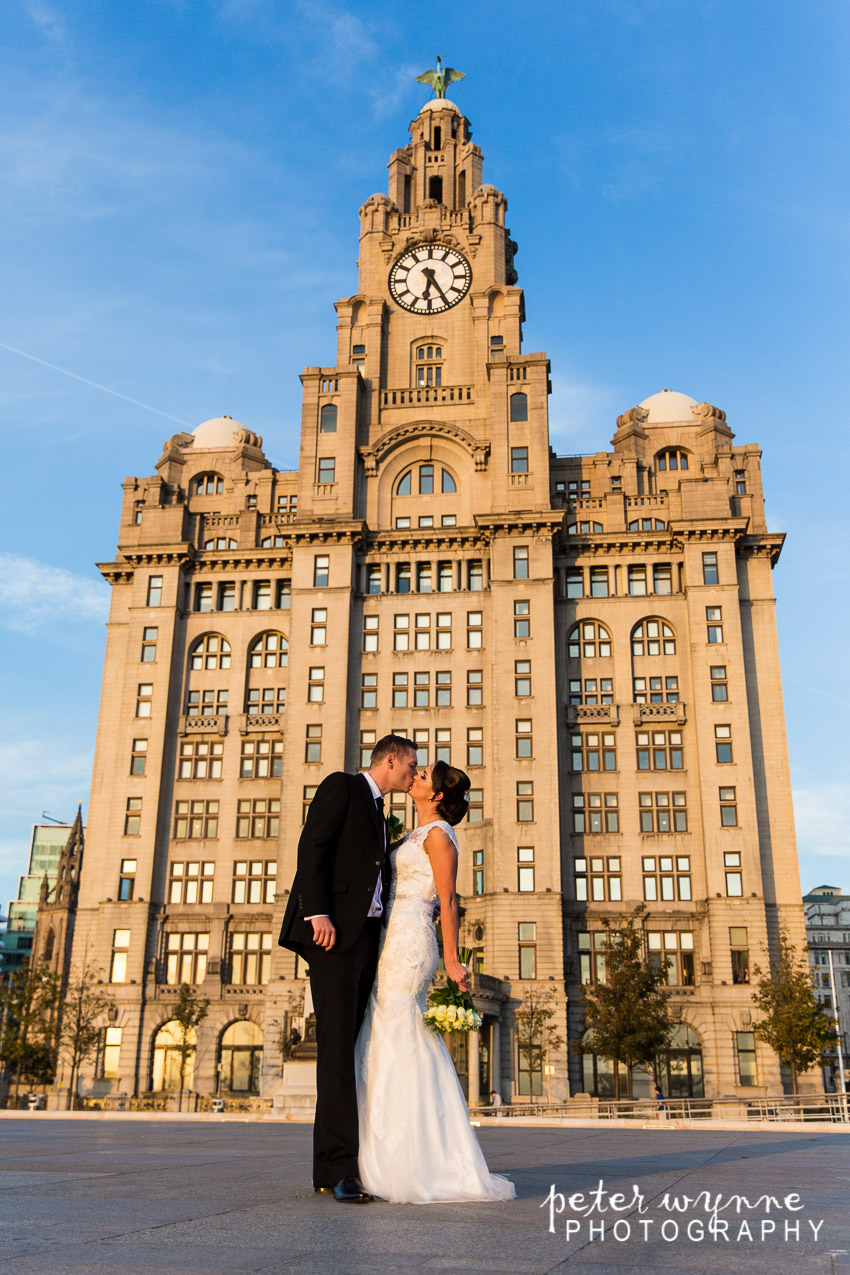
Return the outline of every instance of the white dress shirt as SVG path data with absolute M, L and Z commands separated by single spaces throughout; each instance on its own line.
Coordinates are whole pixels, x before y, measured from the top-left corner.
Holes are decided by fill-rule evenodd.
M 383 916 L 382 891 L 382 877 L 379 873 L 370 907 L 367 915 L 370 918 Z M 383 794 L 368 771 L 363 773 L 375 800 L 383 800 Z M 386 852 L 386 825 L 381 813 L 381 821 L 384 828 L 384 852 Z M 304 921 L 325 916 L 329 914 L 314 914 L 304 918 Z

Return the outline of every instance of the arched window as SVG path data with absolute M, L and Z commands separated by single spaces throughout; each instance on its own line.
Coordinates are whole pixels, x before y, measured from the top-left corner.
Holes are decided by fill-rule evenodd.
M 593 620 L 585 620 L 576 624 L 570 632 L 568 640 L 568 653 L 570 659 L 609 658 L 612 652 L 610 633 L 602 624 Z
M 666 1048 L 658 1053 L 656 1060 L 656 1073 L 661 1090 L 665 1097 L 704 1097 L 701 1041 L 696 1032 L 686 1024 L 680 1023 L 671 1029 Z
M 524 422 L 528 420 L 528 409 L 527 394 L 520 392 L 510 395 L 510 422 Z
M 451 473 L 443 467 L 442 472 L 441 489 L 444 494 L 456 493 L 457 489 L 456 483 Z
M 435 125 L 433 132 L 433 150 L 438 151 L 442 149 L 442 130 L 440 125 Z
M 222 493 L 224 484 L 223 477 L 217 473 L 212 472 L 203 474 L 197 476 L 194 481 L 194 491 L 196 495 L 209 495 Z
M 219 538 L 209 540 L 204 542 L 204 549 L 207 551 L 214 550 L 233 549 L 237 548 L 237 541 L 232 538 L 219 537 Z
M 249 668 L 282 668 L 288 666 L 288 641 L 284 634 L 270 631 L 260 635 L 254 640 L 249 649 Z
M 676 641 L 674 629 L 666 622 L 658 618 L 651 618 L 643 621 L 636 626 L 632 633 L 632 655 L 638 657 L 646 656 L 671 655 L 676 655 Z
M 689 470 L 689 453 L 679 448 L 671 447 L 663 450 L 656 454 L 655 460 L 657 472 L 683 470 Z
M 197 1044 L 197 1035 L 193 1027 L 186 1030 L 185 1043 L 190 1047 L 183 1067 L 182 1086 L 181 1082 L 181 1042 L 184 1040 L 180 1024 L 175 1020 L 169 1020 L 158 1029 L 154 1041 L 151 1090 L 155 1091 L 176 1090 L 183 1088 L 191 1088 L 192 1084 Z
M 336 405 L 332 404 L 326 404 L 321 408 L 320 419 L 320 432 L 326 433 L 337 432 L 337 424 L 338 410 Z
M 633 531 L 639 531 L 664 530 L 666 525 L 664 521 L 658 519 L 645 518 L 631 521 L 628 524 L 628 530 Z
M 603 526 L 601 522 L 587 520 L 582 522 L 569 524 L 567 530 L 570 535 L 580 534 L 598 534 L 603 532 Z
M 253 1022 L 242 1020 L 230 1024 L 223 1033 L 221 1038 L 222 1088 L 231 1092 L 259 1094 L 263 1054 L 264 1035 L 261 1029 Z
M 55 931 L 51 928 L 48 932 L 45 944 L 43 958 L 44 960 L 49 962 L 53 959 L 55 946 Z
M 442 382 L 442 372 L 443 346 L 435 344 L 424 344 L 416 348 L 415 357 L 415 374 L 417 386 L 440 386 Z
M 595 1053 L 593 1033 L 589 1028 L 582 1036 L 583 1091 L 599 1098 L 612 1098 L 614 1094 L 614 1072 L 612 1060 Z M 619 1063 L 619 1091 L 621 1098 L 629 1094 L 630 1084 L 629 1072 L 625 1064 Z
M 412 490 L 412 470 L 408 470 L 399 480 L 396 487 L 396 495 L 410 495 Z
M 458 187 L 457 204 L 459 209 L 465 208 L 467 199 L 467 183 L 466 170 L 459 172 L 458 179 Z
M 194 670 L 206 669 L 210 670 L 231 668 L 231 646 L 220 634 L 206 634 L 197 640 L 191 649 L 190 658 L 190 668 Z
M 443 200 L 443 179 L 439 176 L 433 176 L 429 178 L 428 193 L 428 199 L 434 199 L 441 204 Z

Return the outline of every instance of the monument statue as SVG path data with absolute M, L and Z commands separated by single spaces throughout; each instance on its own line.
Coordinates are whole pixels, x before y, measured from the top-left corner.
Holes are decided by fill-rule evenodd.
M 441 65 L 441 58 L 437 56 L 437 70 L 430 70 L 416 77 L 417 82 L 427 84 L 432 87 L 436 98 L 443 99 L 446 95 L 446 88 L 451 84 L 465 77 L 465 73 L 448 67 L 443 69 Z

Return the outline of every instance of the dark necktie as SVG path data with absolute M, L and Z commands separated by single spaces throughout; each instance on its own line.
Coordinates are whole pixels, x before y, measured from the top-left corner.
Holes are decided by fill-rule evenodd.
M 384 800 L 383 796 L 375 797 L 375 803 L 381 822 L 384 833 L 383 842 L 383 849 L 386 850 L 386 826 L 384 818 Z

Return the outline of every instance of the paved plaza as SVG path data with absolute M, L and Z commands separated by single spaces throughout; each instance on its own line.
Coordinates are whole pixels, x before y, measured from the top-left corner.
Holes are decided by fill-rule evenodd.
M 518 1201 L 502 1205 L 346 1206 L 312 1194 L 309 1183 L 310 1126 L 244 1120 L 64 1119 L 36 1113 L 0 1120 L 0 1271 L 23 1275 L 179 1275 L 189 1272 L 292 1272 L 301 1275 L 409 1271 L 539 1273 L 565 1270 L 574 1275 L 605 1275 L 609 1272 L 768 1272 L 772 1275 L 850 1275 L 850 1134 L 804 1128 L 794 1132 L 587 1128 L 487 1127 L 479 1132 L 491 1169 L 509 1174 L 517 1185 Z M 736 1207 L 728 1198 L 737 1195 L 755 1203 L 760 1196 L 775 1196 L 779 1206 Z M 721 1224 L 712 1232 L 704 1192 L 710 1192 Z M 554 1183 L 557 1192 L 542 1208 Z

